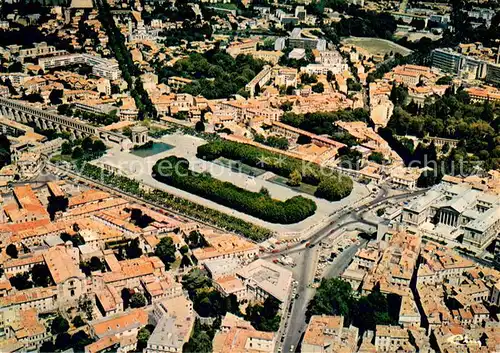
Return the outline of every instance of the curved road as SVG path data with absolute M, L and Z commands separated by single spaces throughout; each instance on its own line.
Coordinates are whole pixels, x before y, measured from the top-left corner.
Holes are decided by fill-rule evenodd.
M 420 190 L 415 192 L 396 195 L 388 196 L 389 190 L 383 187 L 381 191 L 376 198 L 360 207 L 355 210 L 343 212 L 333 219 L 323 228 L 302 242 L 290 246 L 278 252 L 260 257 L 266 259 L 271 259 L 282 255 L 291 254 L 303 251 L 302 257 L 302 264 L 296 264 L 301 267 L 300 276 L 297 280 L 298 283 L 297 288 L 298 297 L 293 304 L 292 312 L 288 322 L 288 326 L 286 335 L 284 339 L 282 352 L 289 352 L 295 350 L 306 327 L 305 318 L 308 303 L 315 291 L 309 287 L 313 280 L 318 252 L 316 245 L 326 238 L 337 232 L 335 239 L 344 234 L 340 231 L 350 225 L 357 224 L 364 224 L 377 227 L 377 223 L 364 219 L 363 215 L 371 207 L 385 202 L 390 199 L 408 199 L 426 192 L 428 190 Z M 306 246 L 305 242 L 310 244 Z M 343 262 L 341 266 L 346 265 Z

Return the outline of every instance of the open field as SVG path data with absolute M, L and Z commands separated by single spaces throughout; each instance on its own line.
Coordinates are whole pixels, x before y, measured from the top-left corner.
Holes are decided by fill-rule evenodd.
M 354 37 L 350 37 L 342 40 L 342 44 L 348 44 L 355 45 L 361 48 L 366 50 L 373 55 L 384 55 L 391 52 L 400 54 L 404 56 L 409 55 L 412 51 L 409 49 L 388 40 L 376 38 Z

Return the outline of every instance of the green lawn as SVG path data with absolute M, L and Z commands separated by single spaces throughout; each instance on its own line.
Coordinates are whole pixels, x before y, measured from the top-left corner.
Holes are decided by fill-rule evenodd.
M 234 172 L 238 172 L 257 177 L 265 173 L 266 171 L 265 170 L 250 166 L 245 164 L 238 161 L 231 160 L 223 157 L 221 157 L 213 161 L 215 163 L 226 167 L 231 169 Z
M 382 39 L 377 38 L 361 37 L 350 37 L 342 40 L 342 43 L 345 44 L 355 45 L 366 50 L 373 55 L 384 55 L 391 52 L 395 53 L 399 53 L 404 56 L 411 54 L 411 50 L 407 48 L 390 41 Z
M 210 7 L 223 9 L 230 10 L 237 10 L 237 6 L 235 4 L 231 3 L 219 3 L 217 4 L 211 5 Z
M 56 155 L 50 158 L 51 162 L 56 163 L 64 161 L 68 162 L 72 162 L 72 159 L 70 155 L 62 155 L 58 154 L 60 155 Z
M 305 193 L 310 195 L 314 195 L 316 191 L 317 187 L 309 184 L 303 183 L 302 182 L 300 186 L 296 187 L 289 186 L 287 183 L 288 179 L 281 176 L 276 176 L 267 180 L 271 182 L 279 185 L 284 186 L 296 191 Z

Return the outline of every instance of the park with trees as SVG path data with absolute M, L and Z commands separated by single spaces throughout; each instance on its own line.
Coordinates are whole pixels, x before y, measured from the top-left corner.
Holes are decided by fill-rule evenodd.
M 405 104 L 401 102 L 397 105 L 391 118 L 386 128 L 379 129 L 379 133 L 403 159 L 407 165 L 419 167 L 431 161 L 436 161 L 439 168 L 438 174 L 466 174 L 472 172 L 474 167 L 479 163 L 484 170 L 496 169 L 500 168 L 500 108 L 487 101 L 483 103 L 473 103 L 466 91 L 460 88 L 455 92 L 450 87 L 442 97 L 435 96 L 427 98 L 425 105 L 420 106 L 412 102 Z M 450 149 L 449 145 L 438 151 L 432 143 L 425 143 L 427 136 L 455 139 L 459 141 L 456 147 Z M 413 142 L 400 136 L 412 135 L 419 138 L 423 141 L 415 147 Z M 460 162 L 462 168 L 456 168 Z M 439 177 L 434 181 L 439 182 Z
M 77 163 L 82 174 L 87 177 L 104 183 L 109 186 L 134 195 L 142 197 L 146 200 L 155 203 L 160 206 L 170 208 L 175 211 L 183 213 L 200 221 L 208 223 L 231 232 L 235 232 L 255 241 L 262 241 L 271 236 L 271 231 L 267 229 L 245 221 L 241 219 L 210 208 L 206 207 L 183 198 L 177 197 L 164 191 L 158 190 L 147 192 L 142 189 L 139 182 L 123 175 L 118 175 L 107 171 L 97 166 L 87 163 Z
M 156 110 L 140 79 L 134 79 L 140 75 L 140 71 L 132 60 L 132 56 L 125 44 L 125 39 L 119 28 L 115 24 L 109 5 L 106 1 L 97 1 L 96 4 L 98 8 L 98 18 L 102 25 L 109 39 L 108 45 L 113 52 L 118 62 L 123 78 L 127 83 L 130 90 L 130 95 L 134 98 L 137 109 L 141 112 L 140 116 L 147 117 L 156 118 L 157 114 Z
M 290 224 L 299 222 L 314 214 L 317 206 L 314 201 L 300 196 L 295 196 L 285 201 L 279 201 L 272 198 L 267 194 L 262 192 L 252 192 L 234 185 L 231 183 L 218 180 L 207 173 L 198 173 L 189 169 L 189 163 L 186 159 L 170 156 L 158 161 L 153 168 L 152 176 L 159 181 L 203 197 L 218 203 L 261 219 L 273 223 Z
M 224 52 L 217 49 L 214 49 L 203 54 L 195 53 L 191 54 L 186 58 L 176 61 L 173 67 L 163 67 L 158 71 L 159 80 L 163 82 L 172 76 L 179 76 L 192 79 L 193 82 L 183 87 L 181 91 L 195 96 L 200 95 L 208 99 L 226 98 L 237 93 L 245 95 L 244 87 L 251 80 L 261 71 L 264 65 L 264 61 L 256 59 L 249 55 L 239 55 L 235 58 Z
M 359 328 L 362 334 L 368 330 L 375 330 L 376 325 L 398 325 L 399 311 L 401 300 L 399 296 L 392 294 L 386 295 L 380 292 L 380 289 L 376 287 L 367 295 L 359 295 L 353 291 L 349 283 L 339 278 L 333 278 L 331 279 L 323 279 L 313 298 L 309 304 L 307 311 L 307 317 L 309 318 L 313 315 L 331 315 L 344 317 L 344 325 L 348 325 L 352 324 Z
M 257 167 L 272 172 L 285 178 L 290 178 L 295 185 L 299 179 L 297 173 L 300 173 L 300 181 L 306 183 L 319 186 L 314 196 L 324 198 L 330 201 L 337 201 L 348 196 L 351 192 L 353 187 L 353 182 L 349 177 L 337 174 L 336 172 L 329 170 L 324 170 L 316 164 L 303 161 L 266 150 L 257 147 L 226 140 L 216 140 L 198 147 L 197 156 L 202 159 L 212 161 L 222 157 L 238 161 L 253 167 Z M 327 188 L 329 191 L 325 192 Z

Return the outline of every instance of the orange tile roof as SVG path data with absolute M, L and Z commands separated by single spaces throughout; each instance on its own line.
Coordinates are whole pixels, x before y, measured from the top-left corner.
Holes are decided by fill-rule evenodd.
M 67 252 L 65 246 L 57 246 L 48 249 L 43 255 L 48 268 L 55 283 L 58 284 L 62 283 L 71 278 L 84 278 L 85 276 L 80 269 L 77 263 Z
M 109 193 L 102 191 L 91 189 L 80 194 L 72 197 L 69 199 L 69 203 L 68 207 L 70 208 L 82 205 L 88 203 L 103 200 L 108 198 L 112 196 Z
M 92 324 L 92 328 L 95 333 L 98 337 L 102 337 L 112 335 L 129 330 L 135 328 L 139 327 L 144 326 L 148 323 L 148 315 L 145 310 L 141 309 L 136 309 L 131 311 L 124 313 L 119 314 Z
M 46 288 L 33 288 L 25 290 L 20 291 L 0 298 L 0 307 L 7 307 L 13 305 L 21 305 L 21 304 L 53 297 L 55 299 L 57 295 L 57 287 L 48 287 Z
M 47 185 L 51 193 L 56 197 L 64 197 L 65 195 L 65 194 L 60 187 L 56 182 L 48 182 Z
M 312 316 L 304 335 L 303 341 L 305 344 L 325 346 L 328 340 L 330 335 L 326 336 L 325 334 L 325 330 L 331 331 L 336 330 L 338 331 L 342 329 L 344 320 L 342 316 L 320 316 L 316 315 Z

